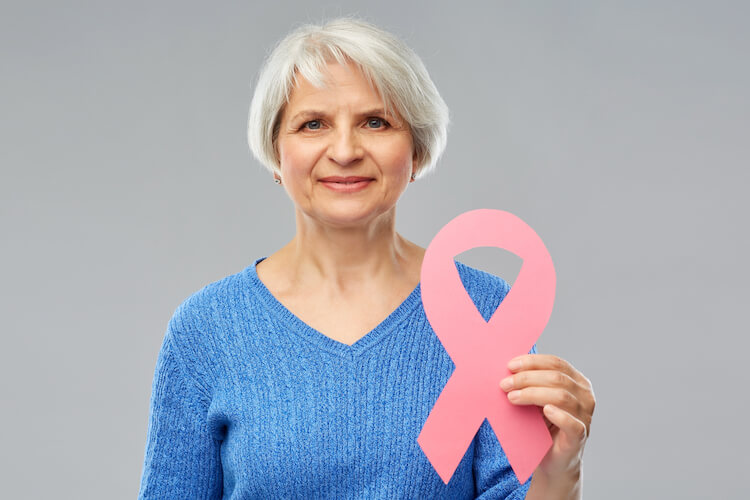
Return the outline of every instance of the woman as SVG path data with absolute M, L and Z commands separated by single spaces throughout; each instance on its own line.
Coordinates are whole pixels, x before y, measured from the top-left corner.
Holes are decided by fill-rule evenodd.
M 568 363 L 554 356 L 531 354 L 516 358 L 509 366 L 514 375 L 498 383 L 513 404 L 542 406 L 555 443 L 527 484 L 519 485 L 491 428 L 485 420 L 449 483 L 445 486 L 422 452 L 416 438 L 454 366 L 427 322 L 418 290 L 423 249 L 395 232 L 395 206 L 407 186 L 434 165 L 446 144 L 447 109 L 418 57 L 393 36 L 357 19 L 339 19 L 322 26 L 305 26 L 288 35 L 269 56 L 259 78 L 249 117 L 249 141 L 253 152 L 287 192 L 295 207 L 296 235 L 286 246 L 242 271 L 197 291 L 178 308 L 168 326 L 156 369 L 141 490 L 141 498 L 524 498 L 575 498 L 581 496 L 581 458 L 595 403 L 589 381 Z M 487 320 L 510 288 L 502 279 L 457 263 L 462 281 Z

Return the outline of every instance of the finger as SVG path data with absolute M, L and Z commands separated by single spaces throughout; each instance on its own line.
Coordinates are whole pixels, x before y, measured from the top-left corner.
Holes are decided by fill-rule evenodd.
M 570 440 L 573 443 L 581 443 L 588 438 L 588 428 L 584 423 L 568 412 L 561 409 L 551 404 L 543 406 L 543 413 L 551 423 L 558 427 Z
M 525 354 L 511 359 L 507 367 L 513 372 L 524 370 L 543 370 L 541 369 L 564 371 L 565 373 L 574 371 L 573 367 L 565 360 L 557 356 L 549 354 Z
M 583 386 L 590 386 L 590 381 L 567 361 L 557 356 L 546 354 L 525 354 L 512 359 L 508 362 L 508 369 L 514 373 L 527 370 L 548 370 L 561 371 Z
M 507 393 L 508 401 L 515 405 L 534 405 L 542 407 L 551 404 L 569 413 L 584 424 L 589 431 L 591 425 L 593 412 L 593 407 L 586 402 L 581 400 L 573 393 L 565 389 L 559 388 L 533 387 L 528 387 L 521 389 L 514 389 Z
M 542 407 L 546 405 L 551 404 L 572 414 L 581 420 L 585 419 L 585 414 L 580 403 L 574 394 L 565 389 L 559 388 L 532 387 L 516 390 L 511 390 L 507 395 L 508 399 L 512 404 L 525 406 L 530 405 L 534 405 Z
M 581 386 L 568 375 L 560 371 L 548 370 L 531 370 L 519 372 L 503 379 L 500 383 L 500 387 L 507 392 L 514 389 L 521 389 L 534 386 L 543 387 L 554 387 L 563 388 L 575 394 L 584 390 Z

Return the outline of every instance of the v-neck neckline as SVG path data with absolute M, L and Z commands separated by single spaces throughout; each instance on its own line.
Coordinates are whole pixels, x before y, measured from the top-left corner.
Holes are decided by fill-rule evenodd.
M 267 257 L 261 257 L 245 269 L 244 274 L 252 291 L 274 314 L 275 318 L 288 327 L 291 332 L 325 351 L 347 358 L 354 358 L 374 345 L 393 331 L 396 326 L 417 306 L 421 303 L 420 282 L 399 305 L 375 327 L 351 345 L 335 340 L 307 324 L 292 312 L 275 297 L 257 275 L 257 265 Z

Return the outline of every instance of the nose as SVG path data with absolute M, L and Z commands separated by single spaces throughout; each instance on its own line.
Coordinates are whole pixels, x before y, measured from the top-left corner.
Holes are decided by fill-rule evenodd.
M 332 141 L 328 149 L 328 155 L 331 160 L 342 166 L 346 166 L 353 163 L 362 158 L 363 154 L 361 139 L 357 133 L 349 128 L 342 128 L 332 135 Z

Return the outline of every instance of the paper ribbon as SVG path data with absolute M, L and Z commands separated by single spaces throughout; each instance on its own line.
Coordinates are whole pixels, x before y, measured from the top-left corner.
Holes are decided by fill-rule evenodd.
M 528 479 L 546 454 L 552 442 L 540 408 L 536 406 L 517 406 L 510 403 L 498 383 L 511 374 L 506 365 L 512 358 L 529 352 L 548 322 L 554 302 L 556 277 L 551 257 L 539 236 L 524 222 L 513 214 L 499 210 L 481 209 L 460 214 L 441 229 L 427 248 L 421 270 L 421 294 L 425 312 L 430 324 L 455 365 L 455 369 L 433 407 L 418 438 L 419 445 L 445 484 L 449 482 L 481 424 L 487 418 L 521 484 Z M 519 256 L 524 261 L 514 284 L 489 321 L 485 322 L 464 287 L 454 261 L 455 256 L 473 247 L 501 247 Z

